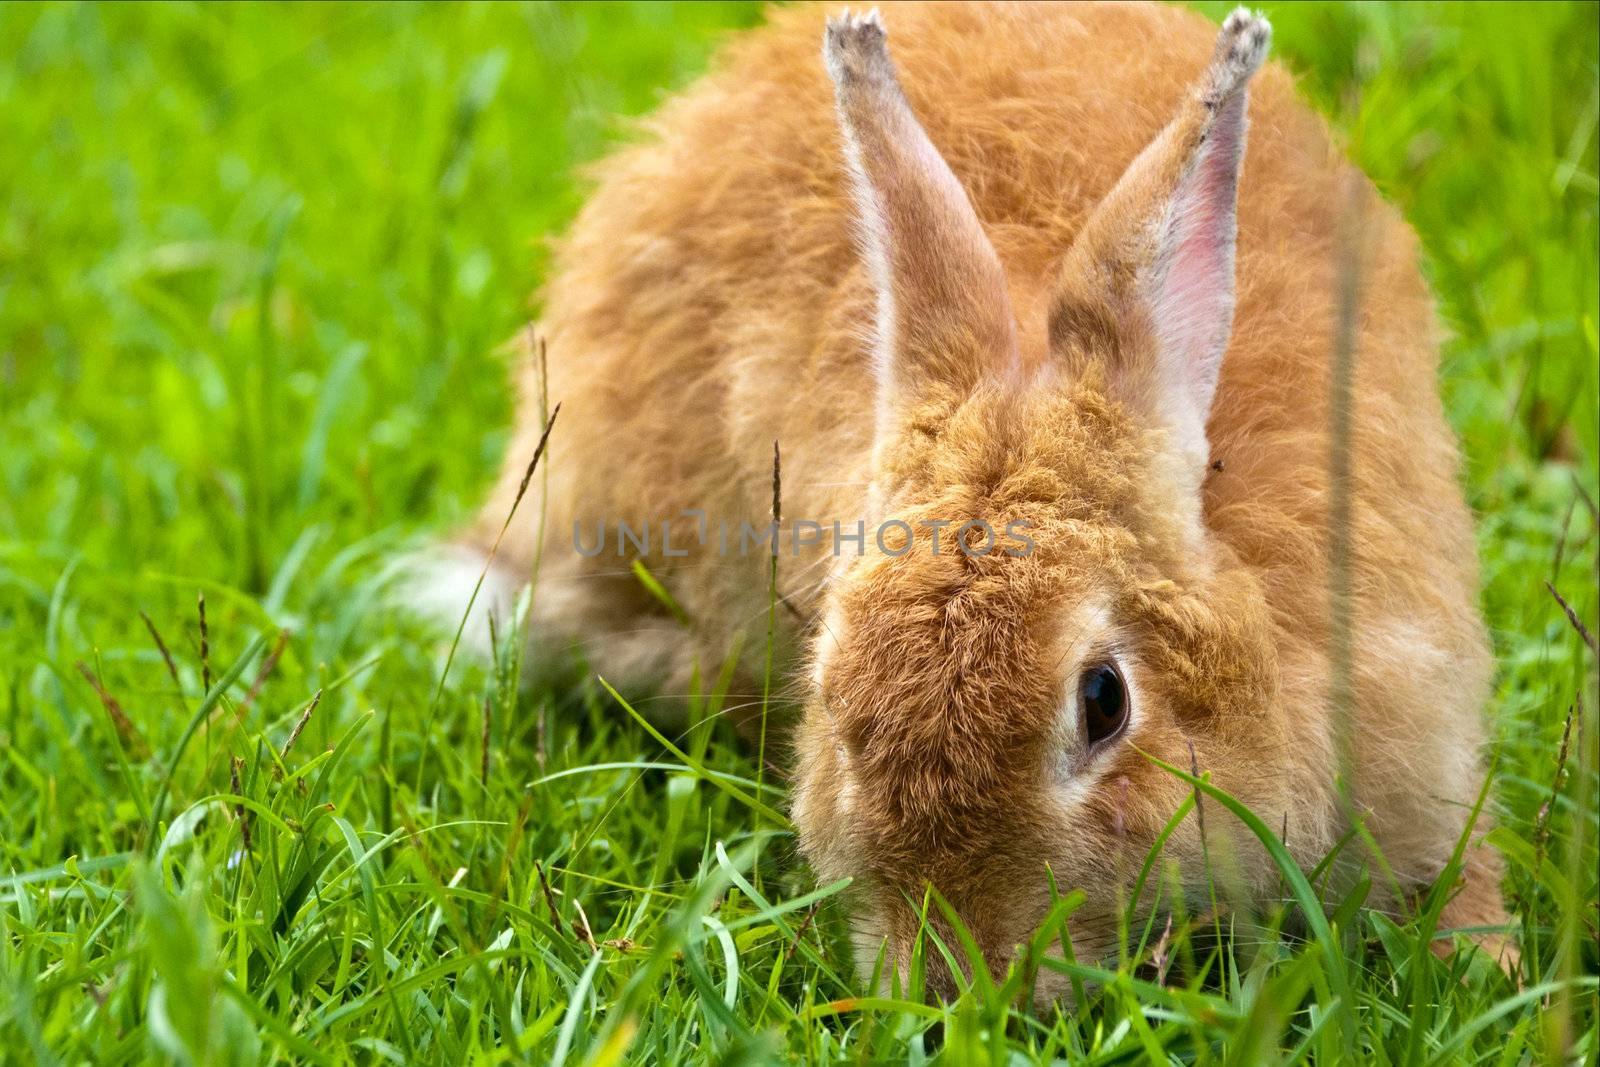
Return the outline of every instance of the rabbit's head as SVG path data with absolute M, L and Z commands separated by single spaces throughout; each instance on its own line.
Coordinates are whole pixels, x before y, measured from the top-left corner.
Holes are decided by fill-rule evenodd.
M 1204 78 L 1064 251 L 1042 358 L 1024 358 L 1002 268 L 958 181 L 930 142 L 901 94 L 876 14 L 830 21 L 823 54 L 834 81 L 865 255 L 876 291 L 877 434 L 872 533 L 831 583 L 814 653 L 812 693 L 801 730 L 795 816 L 804 850 L 823 878 L 852 876 L 858 964 L 870 974 L 880 951 L 903 972 L 923 914 L 957 959 L 964 955 L 928 886 L 945 899 L 997 972 L 1052 908 L 1052 895 L 1082 888 L 1088 897 L 1069 925 L 1080 958 L 1110 949 L 1119 911 L 1147 853 L 1191 788 L 1154 761 L 1202 769 L 1271 803 L 1270 761 L 1286 744 L 1273 710 L 1278 678 L 1265 603 L 1256 581 L 1205 533 L 1200 495 L 1209 460 L 1204 427 L 1232 323 L 1236 188 L 1244 141 L 1246 84 L 1267 50 L 1267 23 L 1240 10 L 1229 18 Z M 1199 872 L 1203 840 L 1191 817 L 1169 837 L 1164 854 Z M 929 986 L 950 993 L 956 976 L 929 965 Z M 1060 988 L 1041 974 L 1042 998 Z

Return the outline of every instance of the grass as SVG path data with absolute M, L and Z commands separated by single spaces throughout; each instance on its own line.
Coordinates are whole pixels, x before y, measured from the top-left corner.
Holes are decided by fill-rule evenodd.
M 522 325 L 546 260 L 538 239 L 559 229 L 582 198 L 574 170 L 622 134 L 614 114 L 637 114 L 700 69 L 721 28 L 757 22 L 752 5 L 0 6 L 0 960 L 0 1060 L 30 1063 L 561 1063 L 909 1060 L 1093 1062 L 1496 1064 L 1594 1062 L 1598 1037 L 1596 662 L 1543 583 L 1557 587 L 1592 633 L 1597 630 L 1598 302 L 1596 5 L 1269 5 L 1282 55 L 1361 162 L 1422 232 L 1450 339 L 1441 380 L 1480 523 L 1485 607 L 1498 651 L 1494 798 L 1524 967 L 1515 982 L 1469 951 L 1439 961 L 1424 948 L 1448 886 L 1395 922 L 1279 858 L 1291 907 L 1253 923 L 1129 931 L 1142 950 L 1102 968 L 1045 951 L 1075 902 L 1067 886 L 1030 962 L 1066 973 L 1085 994 L 1077 1008 L 1034 1017 L 1014 1009 L 1029 968 L 940 1007 L 867 991 L 851 973 L 838 886 L 816 887 L 793 854 L 782 790 L 714 718 L 727 699 L 711 669 L 685 735 L 657 736 L 644 723 L 650 694 L 612 694 L 600 681 L 523 678 L 510 631 L 494 666 L 457 663 L 437 694 L 447 648 L 387 609 L 385 590 L 404 548 L 470 514 L 507 441 L 506 340 Z M 1230 801 L 1198 782 L 1205 805 Z

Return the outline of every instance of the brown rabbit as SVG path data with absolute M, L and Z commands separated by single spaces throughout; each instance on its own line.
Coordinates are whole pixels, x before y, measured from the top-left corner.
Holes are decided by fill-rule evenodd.
M 780 626 L 806 710 L 795 736 L 794 816 L 802 849 L 821 878 L 855 877 L 853 917 L 860 962 L 906 966 L 924 885 L 949 899 L 997 971 L 1048 909 L 1051 882 L 1089 894 L 1070 926 L 1080 955 L 1112 952 L 1117 903 L 1188 786 L 1148 758 L 1199 768 L 1278 828 L 1303 864 L 1318 861 L 1349 826 L 1336 783 L 1344 741 L 1354 801 L 1405 895 L 1442 872 L 1482 785 L 1480 718 L 1492 666 L 1478 612 L 1472 525 L 1456 481 L 1457 454 L 1435 390 L 1437 331 L 1412 232 L 1340 155 L 1283 70 L 1269 66 L 1246 92 L 1268 48 L 1268 23 L 1240 9 L 1216 32 L 1201 16 L 1164 6 L 893 4 L 884 18 L 787 9 L 729 47 L 712 73 L 658 111 L 643 142 L 613 155 L 560 251 L 545 302 L 549 397 L 564 404 L 548 450 L 549 497 L 525 501 L 495 564 L 501 589 L 525 581 L 541 556 L 531 631 L 545 653 L 579 642 L 594 669 L 618 684 L 682 691 L 695 663 L 714 669 L 744 630 L 765 631 L 771 550 L 779 550 Z M 1349 456 L 1351 661 L 1347 725 L 1330 666 L 1330 402 L 1342 226 L 1354 200 L 1365 223 Z M 1191 815 L 1164 847 L 1192 890 L 1206 884 L 1202 854 L 1227 855 L 1244 894 L 1276 892 L 1276 876 L 1241 828 L 1217 814 L 1202 835 Z M 516 444 L 480 525 L 461 540 L 474 577 L 514 498 L 540 427 L 537 371 L 529 369 Z M 1496 856 L 1475 840 L 1444 926 L 1503 924 Z M 628 571 L 640 556 L 687 610 L 688 631 Z M 768 530 L 774 439 L 782 444 L 782 529 Z

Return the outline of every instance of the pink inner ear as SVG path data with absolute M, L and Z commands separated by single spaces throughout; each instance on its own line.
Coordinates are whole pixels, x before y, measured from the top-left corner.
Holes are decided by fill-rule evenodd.
M 1234 264 L 1237 185 L 1244 138 L 1246 97 L 1241 91 L 1221 103 L 1198 159 L 1181 180 L 1162 223 L 1150 305 L 1168 381 L 1185 385 L 1186 397 L 1173 398 L 1203 425 L 1208 417 L 1222 359 L 1230 337 L 1234 305 Z

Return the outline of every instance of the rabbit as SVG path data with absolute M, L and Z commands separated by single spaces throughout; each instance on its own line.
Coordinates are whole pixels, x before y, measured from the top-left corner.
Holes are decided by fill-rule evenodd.
M 1324 858 L 1359 815 L 1392 872 L 1387 906 L 1400 910 L 1446 868 L 1484 783 L 1482 720 L 1493 664 L 1479 611 L 1473 525 L 1458 482 L 1458 453 L 1435 386 L 1439 332 L 1412 230 L 1340 153 L 1283 68 L 1265 64 L 1270 25 L 1240 8 L 1218 29 L 1197 13 L 1158 5 L 906 4 L 863 15 L 811 6 L 782 9 L 726 47 L 707 76 L 659 108 L 637 140 L 597 166 L 594 191 L 557 250 L 539 324 L 529 334 L 516 439 L 481 518 L 455 541 L 465 579 L 488 564 L 495 603 L 538 570 L 529 632 L 545 660 L 574 649 L 613 684 L 679 695 L 730 654 L 757 680 L 769 619 L 800 716 L 792 731 L 792 813 L 800 850 L 823 882 L 846 877 L 858 970 L 907 971 L 928 886 L 945 898 L 998 975 L 1048 911 L 1055 890 L 1087 894 L 1068 926 L 1078 958 L 1115 956 L 1119 913 L 1145 856 L 1192 787 L 1155 761 L 1197 771 L 1250 806 L 1306 867 Z M 1181 821 L 1163 848 L 1196 901 L 1219 863 L 1246 900 L 1278 894 L 1277 873 L 1242 827 L 1214 805 Z M 1348 441 L 1349 672 L 1340 675 L 1333 598 L 1333 368 L 1340 307 L 1354 307 Z M 1480 944 L 1514 961 L 1483 812 L 1440 928 L 1479 927 Z M 545 397 L 562 405 L 543 460 L 547 474 L 525 484 Z M 629 570 L 641 559 L 682 608 L 675 614 Z M 961 977 L 929 963 L 928 991 L 950 996 Z M 763 710 L 758 684 L 741 687 L 747 716 Z M 1042 1000 L 1065 995 L 1054 972 L 1040 975 Z M 1358 303 L 1339 300 L 1344 276 L 1359 278 Z

